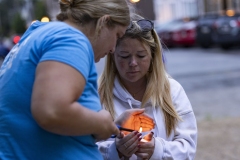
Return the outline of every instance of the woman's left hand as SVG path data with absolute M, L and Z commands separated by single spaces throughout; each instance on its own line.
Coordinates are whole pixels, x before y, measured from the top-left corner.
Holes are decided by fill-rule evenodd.
M 142 126 L 142 132 L 144 132 L 152 130 L 155 126 L 155 124 L 152 118 L 146 114 L 144 113 L 145 109 L 127 109 L 129 110 L 125 110 L 120 116 L 115 119 L 115 123 L 121 126 L 122 127 L 132 129 L 138 131 Z M 128 134 L 128 132 L 123 132 L 126 134 Z
M 149 142 L 140 142 L 139 144 L 139 148 L 135 154 L 136 155 L 139 157 L 140 157 L 145 160 L 150 159 L 150 158 L 152 155 L 154 151 L 155 145 L 155 139 L 153 137 L 153 133 L 149 133 L 151 134 L 145 136 L 144 139 L 149 140 Z M 150 138 L 151 136 L 151 140 Z

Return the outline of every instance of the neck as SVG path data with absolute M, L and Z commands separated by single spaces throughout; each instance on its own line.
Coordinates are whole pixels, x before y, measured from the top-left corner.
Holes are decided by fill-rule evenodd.
M 127 91 L 136 99 L 141 101 L 145 92 L 147 84 L 147 80 L 148 79 L 144 78 L 140 80 L 139 81 L 130 83 L 128 82 L 122 82 Z

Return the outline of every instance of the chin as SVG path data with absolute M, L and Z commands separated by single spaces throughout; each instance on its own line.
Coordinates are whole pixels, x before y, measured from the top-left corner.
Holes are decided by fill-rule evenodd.
M 132 83 L 136 82 L 140 79 L 131 78 L 129 78 L 126 80 Z
M 101 57 L 99 56 L 97 57 L 95 57 L 95 63 L 99 62 L 101 59 Z

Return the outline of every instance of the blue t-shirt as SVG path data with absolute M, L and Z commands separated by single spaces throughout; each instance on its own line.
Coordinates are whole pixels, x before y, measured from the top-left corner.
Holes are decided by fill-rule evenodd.
M 101 109 L 101 106 L 97 89 L 97 74 L 95 66 L 93 49 L 88 39 L 83 33 L 72 27 L 62 22 L 51 22 L 47 23 L 35 22 L 28 29 L 22 37 L 18 44 L 15 45 L 6 58 L 0 70 L 0 160 L 7 160 L 25 159 L 34 160 L 77 160 L 81 159 L 86 160 L 99 160 L 103 159 L 95 143 L 95 139 L 91 135 L 81 136 L 65 136 L 54 134 L 40 128 L 33 118 L 30 109 L 32 89 L 35 77 L 36 67 L 40 62 L 50 60 L 61 62 L 71 66 L 80 72 L 84 77 L 86 81 L 86 85 L 82 94 L 77 101 L 84 106 L 97 112 Z

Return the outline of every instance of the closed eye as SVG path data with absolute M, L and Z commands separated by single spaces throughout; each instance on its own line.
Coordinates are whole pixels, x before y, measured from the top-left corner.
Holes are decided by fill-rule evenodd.
M 124 59 L 125 59 L 129 58 L 129 56 L 119 56 Z
M 142 56 L 139 55 L 138 57 L 140 58 L 144 58 L 145 56 L 146 55 Z

